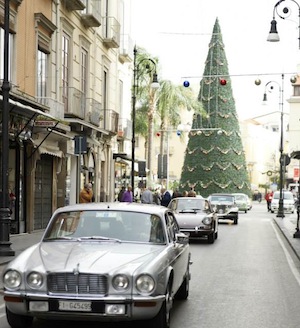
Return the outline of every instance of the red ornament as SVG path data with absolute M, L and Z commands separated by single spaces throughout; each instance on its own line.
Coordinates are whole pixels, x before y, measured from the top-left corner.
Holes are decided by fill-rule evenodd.
M 224 85 L 228 84 L 227 83 L 226 79 L 220 79 L 220 84 L 224 86 Z
M 160 132 L 157 132 L 156 135 L 158 137 L 160 137 L 161 133 L 160 135 Z

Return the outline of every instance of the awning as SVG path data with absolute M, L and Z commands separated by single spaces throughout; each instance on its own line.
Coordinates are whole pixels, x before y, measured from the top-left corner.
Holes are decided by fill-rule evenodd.
M 15 112 L 21 115 L 27 114 L 28 115 L 32 115 L 36 114 L 37 115 L 41 115 L 50 119 L 55 120 L 53 121 L 58 121 L 56 118 L 51 115 L 40 110 L 27 105 L 25 105 L 18 101 L 12 100 L 14 99 L 9 98 L 9 104 L 15 106 L 16 108 L 11 109 L 10 112 Z M 3 101 L 3 97 L 4 96 L 0 95 L 0 100 Z
M 63 156 L 63 152 L 60 150 L 53 149 L 45 146 L 39 146 L 38 151 L 41 154 L 46 154 L 57 157 L 62 158 Z
M 89 128 L 97 131 L 102 133 L 106 135 L 108 135 L 110 134 L 106 131 L 92 124 L 82 120 L 74 118 L 64 118 L 64 121 L 71 123 L 82 125 Z

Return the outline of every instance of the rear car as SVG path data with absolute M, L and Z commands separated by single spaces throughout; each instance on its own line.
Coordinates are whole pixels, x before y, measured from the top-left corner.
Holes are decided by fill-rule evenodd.
M 235 201 L 235 197 L 231 194 L 215 193 L 216 194 L 212 194 L 207 198 L 210 203 L 213 209 L 217 214 L 219 220 L 228 220 L 233 221 L 234 224 L 238 224 L 238 217 L 239 219 L 238 211 L 238 207 Z
M 283 204 L 283 208 L 284 212 L 294 213 L 295 209 L 295 201 L 293 193 L 289 191 L 285 190 L 282 191 Z M 275 191 L 271 202 L 271 213 L 277 212 L 279 207 L 280 191 Z
M 198 197 L 179 197 L 171 200 L 168 207 L 173 210 L 181 231 L 188 234 L 190 239 L 207 238 L 208 243 L 213 243 L 218 236 L 218 219 L 216 214 L 211 207 L 209 203 L 206 199 Z
M 116 202 L 114 203 L 102 203 L 80 204 L 60 208 L 55 211 L 40 242 L 26 250 L 7 265 L 3 272 L 4 296 L 8 324 L 14 328 L 27 328 L 31 326 L 34 318 L 61 320 L 127 322 L 141 320 L 152 327 L 165 328 L 170 326 L 170 313 L 174 298 L 186 299 L 189 293 L 190 267 L 190 252 L 187 236 L 181 232 L 175 217 L 171 210 L 163 206 Z
M 247 213 L 249 205 L 248 206 L 248 201 L 249 197 L 245 194 L 241 193 L 233 193 L 233 195 L 235 198 L 235 202 L 238 207 L 238 210 Z

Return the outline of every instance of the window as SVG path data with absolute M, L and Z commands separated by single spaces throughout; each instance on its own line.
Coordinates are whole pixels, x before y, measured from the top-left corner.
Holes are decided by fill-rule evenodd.
M 295 85 L 294 88 L 294 96 L 300 96 L 300 85 Z
M 65 109 L 67 112 L 68 108 L 68 101 L 69 81 L 69 72 L 70 66 L 69 68 L 70 62 L 70 38 L 65 32 L 62 37 L 62 100 L 65 106 Z
M 40 98 L 45 98 L 47 95 L 47 57 L 48 55 L 46 53 L 39 49 L 38 51 L 37 74 L 37 97 Z
M 88 52 L 83 48 L 81 48 L 81 59 L 80 63 L 81 67 L 81 90 L 86 96 L 87 88 L 87 72 L 88 56 Z

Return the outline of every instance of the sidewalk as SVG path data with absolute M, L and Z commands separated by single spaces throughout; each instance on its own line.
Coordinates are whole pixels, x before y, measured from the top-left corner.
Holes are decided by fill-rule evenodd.
M 12 260 L 24 250 L 27 248 L 40 241 L 44 232 L 44 230 L 40 230 L 32 233 L 26 233 L 15 235 L 10 235 L 11 249 L 15 252 L 15 256 L 0 256 L 0 266 L 5 264 L 11 261 Z

